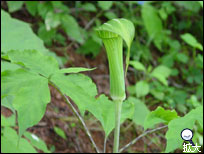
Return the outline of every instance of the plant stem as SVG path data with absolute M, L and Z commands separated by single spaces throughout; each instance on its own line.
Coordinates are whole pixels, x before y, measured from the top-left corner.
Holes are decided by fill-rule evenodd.
M 105 137 L 104 142 L 104 148 L 103 153 L 106 153 L 106 146 L 108 137 Z
M 114 142 L 113 153 L 119 153 L 119 146 L 120 130 L 120 121 L 122 106 L 122 101 L 118 100 L 120 101 L 115 101 L 115 127 L 114 138 Z

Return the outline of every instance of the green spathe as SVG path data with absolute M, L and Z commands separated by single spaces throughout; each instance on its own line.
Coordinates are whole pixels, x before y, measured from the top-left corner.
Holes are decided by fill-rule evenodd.
M 112 19 L 98 28 L 96 31 L 99 37 L 102 39 L 105 46 L 108 58 L 109 63 L 110 77 L 110 92 L 112 99 L 117 101 L 118 100 L 122 101 L 126 98 L 125 91 L 125 83 L 124 79 L 125 75 L 124 76 L 123 61 L 123 40 L 125 41 L 128 48 L 128 52 L 126 60 L 126 71 L 129 64 L 129 56 L 130 48 L 132 41 L 134 37 L 135 29 L 133 24 L 129 20 L 123 19 Z

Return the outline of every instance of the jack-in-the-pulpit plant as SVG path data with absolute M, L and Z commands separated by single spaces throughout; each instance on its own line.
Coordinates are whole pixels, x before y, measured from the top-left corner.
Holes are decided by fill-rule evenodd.
M 127 70 L 129 63 L 130 47 L 134 37 L 135 31 L 135 29 L 133 23 L 126 19 L 121 18 L 123 19 L 113 19 L 109 21 L 98 28 L 96 31 L 98 35 L 102 40 L 106 49 L 108 59 L 109 63 L 110 79 L 110 95 L 113 100 L 115 103 L 115 126 L 114 143 L 114 147 L 113 152 L 118 154 L 119 144 L 120 123 L 120 119 L 122 104 L 126 97 L 125 88 L 125 75 L 123 65 L 123 40 L 125 41 L 128 48 L 128 50 L 126 58 L 126 67 L 125 72 L 127 72 Z

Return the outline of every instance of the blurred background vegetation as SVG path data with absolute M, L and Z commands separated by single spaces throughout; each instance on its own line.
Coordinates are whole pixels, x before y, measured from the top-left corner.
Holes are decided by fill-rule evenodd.
M 56 53 L 63 66 L 83 65 L 87 66 L 83 62 L 77 63 L 82 57 L 86 59 L 89 66 L 98 67 L 99 74 L 103 74 L 109 68 L 105 67 L 105 71 L 100 71 L 101 68 L 97 62 L 105 52 L 102 47 L 102 42 L 95 34 L 94 29 L 110 19 L 119 18 L 126 18 L 133 22 L 135 26 L 135 38 L 131 50 L 131 60 L 127 78 L 127 87 L 129 96 L 136 101 L 144 102 L 145 106 L 139 112 L 143 112 L 154 109 L 158 106 L 162 106 L 168 109 L 174 109 L 182 116 L 198 106 L 203 105 L 203 1 L 156 1 L 152 2 L 138 1 L 91 1 L 78 1 L 74 2 L 68 1 L 51 1 L 47 2 L 39 1 L 1 1 L 1 8 L 10 14 L 12 17 L 28 23 L 39 38 L 43 40 L 44 44 L 50 51 Z M 203 143 L 203 131 L 199 125 L 196 125 L 196 139 L 201 146 Z M 136 123 L 140 124 L 143 119 L 136 119 Z M 98 85 L 98 89 L 103 89 L 105 85 Z M 156 144 L 158 140 L 149 139 Z M 107 67 L 107 59 L 103 62 Z M 107 79 L 102 81 L 109 83 Z

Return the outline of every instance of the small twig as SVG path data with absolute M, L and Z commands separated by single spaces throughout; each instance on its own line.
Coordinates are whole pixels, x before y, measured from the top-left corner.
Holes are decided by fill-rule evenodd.
M 93 19 L 89 21 L 87 25 L 86 25 L 84 29 L 86 30 L 90 28 L 90 27 L 98 17 L 100 17 L 103 13 L 103 11 L 101 11 L 93 18 L 91 18 Z
M 96 145 L 96 144 L 93 139 L 89 131 L 89 130 L 86 125 L 82 117 L 81 116 L 69 100 L 67 96 L 63 94 L 63 93 L 53 82 L 49 81 L 49 84 L 53 86 L 62 96 L 66 102 L 72 110 L 79 120 L 83 126 L 86 132 L 86 133 L 88 136 L 95 149 L 97 153 L 100 153 L 100 151 Z
M 142 134 L 133 140 L 129 143 L 124 146 L 124 147 L 119 150 L 120 153 L 129 147 L 134 144 L 140 139 L 148 134 L 153 133 L 153 132 L 169 127 L 167 126 L 162 126 L 155 129 L 151 130 L 149 130 L 147 131 Z

